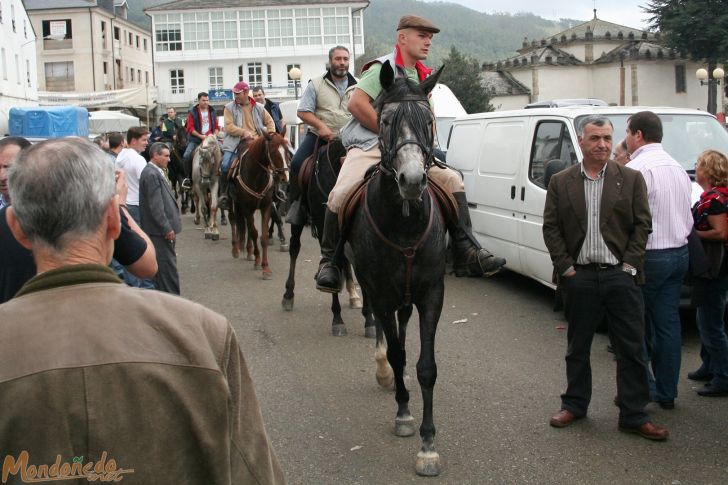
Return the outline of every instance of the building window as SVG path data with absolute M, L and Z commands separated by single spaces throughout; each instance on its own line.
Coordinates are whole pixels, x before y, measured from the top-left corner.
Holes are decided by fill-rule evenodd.
M 73 62 L 69 61 L 70 62 L 49 62 L 44 65 L 45 70 L 46 90 L 51 91 L 75 91 L 74 68 Z
M 187 13 L 183 14 L 183 20 L 184 36 L 185 40 L 184 45 L 184 50 L 208 50 L 210 47 L 210 37 L 209 12 L 199 12 L 195 13 Z
M 138 50 L 140 47 L 140 38 L 137 34 L 135 37 L 135 45 Z
M 28 39 L 27 38 L 27 24 L 25 19 L 23 19 L 23 26 L 24 38 Z
M 133 34 L 134 33 L 130 32 L 128 34 L 128 45 L 131 46 L 133 45 Z
M 292 11 L 292 9 L 283 9 L 279 10 L 267 10 L 268 20 L 267 24 L 268 28 L 268 39 L 269 47 L 292 46 L 294 37 Z
M 233 11 L 226 11 L 222 12 L 211 12 L 212 40 L 212 48 L 238 48 L 237 12 Z
M 7 74 L 8 72 L 6 62 L 6 52 L 4 47 L 0 51 L 1 56 L 2 70 L 2 75 L 4 80 L 8 80 L 8 76 Z
M 140 69 L 137 69 L 137 82 L 141 84 L 142 80 L 141 71 Z
M 15 8 L 13 4 L 11 2 L 11 20 L 12 28 L 13 32 L 16 32 L 15 17 Z
M 269 64 L 267 64 L 267 87 L 272 87 L 272 66 Z
M 48 50 L 72 48 L 72 40 L 73 36 L 72 29 L 72 23 L 70 19 L 60 19 L 58 20 L 42 20 L 42 26 L 43 48 Z
M 245 81 L 244 69 L 244 65 L 242 64 L 238 66 L 238 81 Z
M 178 51 L 182 50 L 181 23 L 179 14 L 169 14 L 160 16 L 158 26 L 156 32 L 156 47 L 158 51 Z
M 147 71 L 145 71 L 145 84 L 149 85 L 149 72 Z
M 223 89 L 223 67 L 210 67 L 209 70 L 209 90 L 216 90 Z
M 253 62 L 248 64 L 248 83 L 253 86 L 257 86 L 262 85 L 263 81 L 262 66 L 262 62 Z
M 28 60 L 26 60 L 26 68 L 27 86 L 30 87 L 31 87 L 31 78 L 30 65 L 30 61 Z
M 17 84 L 20 85 L 21 83 L 21 75 L 19 59 L 19 55 L 15 53 L 15 70 L 17 77 Z
M 181 69 L 174 69 L 170 71 L 170 82 L 171 90 L 172 94 L 182 94 L 185 92 L 184 83 L 184 71 Z
M 3 22 L 3 18 L 2 13 L 3 11 L 2 6 L 2 2 L 0 2 L 0 24 L 4 23 Z
M 259 10 L 255 11 L 240 11 L 240 44 L 242 48 L 261 47 L 266 47 L 265 16 L 265 11 Z
M 114 39 L 118 41 L 120 40 L 120 30 L 118 27 L 114 27 Z
M 360 10 L 353 14 L 352 19 L 353 28 L 354 34 L 354 44 L 363 44 L 362 33 L 362 11 Z
M 686 66 L 678 64 L 675 67 L 675 87 L 676 93 L 686 93 Z
M 326 45 L 332 45 L 341 44 L 345 45 L 349 43 L 349 8 L 337 7 L 335 8 L 322 8 L 324 43 Z
M 556 121 L 545 121 L 538 124 L 536 131 L 536 136 L 531 149 L 531 158 L 529 170 L 529 178 L 534 184 L 546 189 L 552 175 L 577 162 L 576 153 L 570 138 L 568 129 L 564 123 Z
M 147 40 L 145 37 L 143 40 L 143 50 L 146 52 L 148 48 L 147 45 Z
M 296 45 L 319 45 L 322 43 L 321 34 L 321 8 L 309 8 L 307 9 L 295 9 Z
M 107 48 L 107 39 L 106 22 L 101 20 L 100 25 L 101 27 L 102 45 L 103 48 Z

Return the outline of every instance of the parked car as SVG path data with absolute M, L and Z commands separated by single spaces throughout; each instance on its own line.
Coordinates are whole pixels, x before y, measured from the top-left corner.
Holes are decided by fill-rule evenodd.
M 484 247 L 507 260 L 506 268 L 552 287 L 552 263 L 542 238 L 542 226 L 547 184 L 553 174 L 580 161 L 582 157 L 577 139 L 576 128 L 580 118 L 593 114 L 606 115 L 614 125 L 614 144 L 623 138 L 628 118 L 631 114 L 648 109 L 657 113 L 662 120 L 664 131 L 663 147 L 694 177 L 694 165 L 699 154 L 710 147 L 728 154 L 728 134 L 713 115 L 696 110 L 669 108 L 575 106 L 562 108 L 544 108 L 475 114 L 457 118 L 453 123 L 448 140 L 448 164 L 462 171 L 469 203 L 474 233 Z M 697 200 L 702 190 L 694 183 L 692 199 Z

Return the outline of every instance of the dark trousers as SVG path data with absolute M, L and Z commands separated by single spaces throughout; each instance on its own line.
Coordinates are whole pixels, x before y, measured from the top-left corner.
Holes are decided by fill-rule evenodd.
M 150 236 L 156 252 L 156 257 L 158 265 L 158 271 L 154 278 L 154 283 L 157 290 L 179 295 L 180 293 L 180 288 L 175 248 L 176 242 L 167 240 L 162 236 Z
M 644 305 L 642 295 L 632 276 L 622 270 L 620 265 L 606 269 L 577 267 L 575 277 L 563 278 L 561 283 L 564 295 L 565 314 L 569 325 L 567 334 L 568 346 L 566 357 L 567 389 L 562 396 L 562 409 L 567 409 L 577 416 L 586 416 L 592 393 L 590 354 L 594 333 L 601 319 L 598 315 L 606 315 L 610 339 L 617 361 L 617 387 L 620 404 L 619 425 L 627 427 L 637 427 L 649 420 L 644 408 L 650 399 L 645 359 L 643 351 L 644 331 Z

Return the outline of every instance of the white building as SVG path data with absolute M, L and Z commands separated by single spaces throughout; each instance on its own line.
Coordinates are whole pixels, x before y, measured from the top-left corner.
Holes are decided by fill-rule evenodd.
M 546 39 L 529 41 L 525 39 L 517 55 L 491 64 L 484 64 L 482 76 L 484 84 L 491 88 L 494 95 L 491 101 L 496 110 L 520 109 L 530 102 L 569 98 L 597 98 L 613 105 L 638 106 L 665 106 L 706 109 L 708 96 L 707 87 L 701 86 L 695 77 L 695 70 L 704 66 L 661 44 L 659 33 L 652 33 L 598 19 L 595 10 L 593 19 Z
M 151 32 L 127 20 L 127 0 L 24 0 L 29 17 L 38 36 L 37 57 L 40 104 L 74 104 L 91 108 L 110 107 L 145 108 L 153 104 L 155 98 Z
M 152 19 L 152 30 L 154 37 L 154 58 L 159 90 L 159 103 L 163 106 L 170 105 L 186 109 L 196 102 L 198 92 L 208 92 L 213 105 L 218 109 L 232 98 L 231 89 L 236 82 L 243 80 L 252 86 L 261 85 L 265 88 L 267 97 L 278 100 L 295 98 L 294 82 L 288 76 L 288 72 L 293 66 L 301 69 L 300 86 L 305 87 L 308 80 L 326 72 L 329 48 L 338 45 L 346 46 L 351 54 L 350 70 L 354 70 L 354 59 L 364 53 L 363 33 L 363 10 L 369 4 L 367 0 L 179 0 L 144 10 Z
M 9 113 L 10 108 L 16 106 L 30 106 L 38 104 L 38 88 L 35 59 L 36 55 L 36 36 L 32 25 L 21 0 L 0 0 L 0 136 L 7 134 Z

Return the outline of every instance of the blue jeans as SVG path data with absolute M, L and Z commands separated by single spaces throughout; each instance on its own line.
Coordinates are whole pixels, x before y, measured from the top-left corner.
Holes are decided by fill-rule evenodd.
M 666 402 L 674 400 L 677 396 L 677 390 L 681 361 L 681 325 L 679 313 L 680 292 L 683 280 L 688 270 L 689 259 L 687 246 L 679 248 L 656 250 L 647 250 L 644 267 L 646 282 L 642 287 L 645 306 L 645 343 L 647 358 L 651 364 L 652 376 L 648 370 L 651 398 L 658 402 Z
M 308 131 L 302 141 L 297 148 L 295 153 L 291 161 L 290 168 L 290 172 L 297 175 L 303 162 L 307 158 L 313 153 L 316 143 L 317 135 L 309 131 Z M 322 140 L 320 146 L 326 143 Z
M 185 178 L 191 178 L 192 154 L 195 149 L 200 145 L 198 138 L 198 142 L 194 142 L 191 138 L 186 147 L 185 151 L 183 155 L 183 166 L 185 173 Z
M 719 389 L 728 389 L 728 336 L 726 335 L 723 317 L 726 304 L 726 295 L 728 291 L 728 275 L 711 281 L 705 285 L 704 290 L 705 303 L 697 308 L 697 323 L 702 344 L 701 355 L 703 359 L 703 364 L 707 371 L 713 375 L 711 385 Z M 707 355 L 703 357 L 703 349 Z
M 223 158 L 221 164 L 221 171 L 223 176 L 226 176 L 229 170 L 231 164 L 237 152 L 231 151 L 224 151 Z

